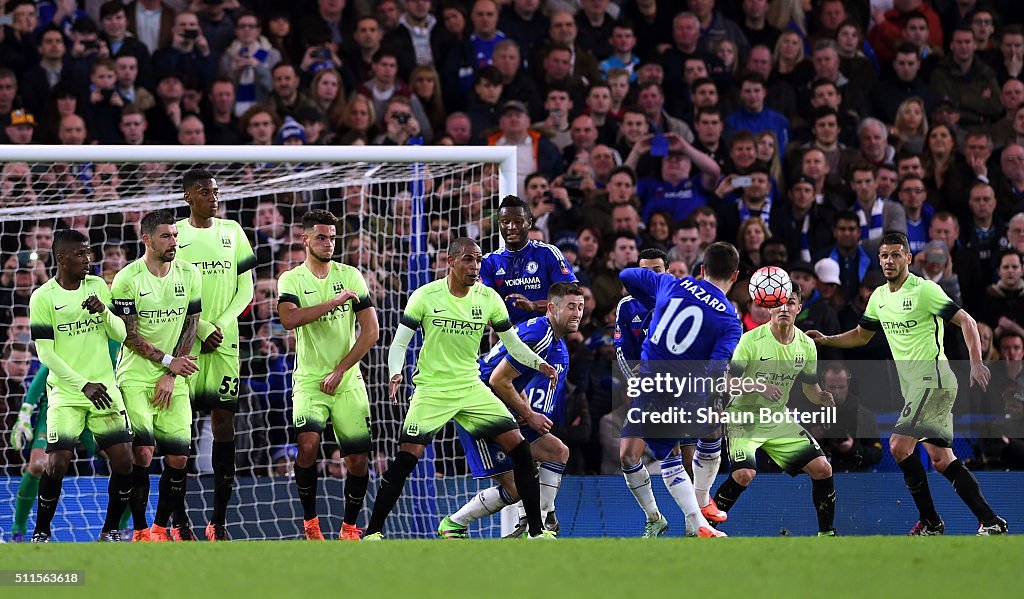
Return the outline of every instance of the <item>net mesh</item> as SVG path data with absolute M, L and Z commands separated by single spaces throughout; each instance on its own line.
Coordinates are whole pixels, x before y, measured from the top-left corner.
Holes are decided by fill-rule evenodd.
M 54 274 L 49 250 L 53 231 L 71 227 L 88 235 L 94 248 L 96 273 L 107 280 L 143 253 L 138 226 L 143 214 L 164 207 L 187 219 L 188 212 L 181 193 L 181 175 L 195 167 L 212 171 L 220 187 L 222 216 L 239 222 L 248 234 L 258 261 L 253 304 L 240 317 L 242 386 L 236 420 L 236 494 L 227 516 L 231 538 L 269 539 L 301 537 L 302 511 L 291 476 L 295 434 L 291 421 L 291 373 L 294 368 L 294 337 L 276 321 L 277 276 L 304 261 L 300 220 L 306 210 L 323 207 L 339 217 L 336 259 L 361 269 L 378 312 L 382 339 L 362 363 L 370 399 L 373 436 L 369 506 L 380 476 L 397 450 L 397 435 L 408 400 L 395 406 L 387 398 L 386 352 L 410 291 L 444 274 L 446 243 L 457 234 L 477 237 L 486 252 L 499 242 L 491 221 L 498 202 L 498 165 L 484 162 L 372 163 L 368 162 L 224 164 L 168 161 L 136 163 L 4 163 L 0 188 L 0 240 L 4 257 L 0 291 L 10 299 L 3 306 L 5 348 L 30 345 L 26 312 L 31 291 Z M 451 425 L 441 431 L 407 484 L 406 493 L 389 520 L 389 532 L 397 537 L 432 536 L 439 519 L 471 497 L 480 486 L 466 475 L 462 450 Z M 67 484 L 53 526 L 57 539 L 91 539 L 101 522 L 106 503 L 105 484 Z M 191 520 L 204 526 L 213 507 L 210 416 L 196 413 L 189 499 Z M 345 473 L 329 426 L 322 443 L 319 511 L 324 534 L 338 533 L 345 504 L 339 483 Z M 23 386 L 8 372 L 7 416 L 3 436 L 3 465 L 8 475 L 20 476 L 30 454 L 11 449 L 9 438 L 21 400 L 39 363 L 33 359 Z M 80 447 L 71 475 L 107 474 L 105 462 Z M 13 492 L 3 498 L 3 528 L 8 529 L 16 498 Z M 493 536 L 500 526 L 494 517 L 477 534 Z M 418 339 L 409 355 L 410 369 L 414 364 Z

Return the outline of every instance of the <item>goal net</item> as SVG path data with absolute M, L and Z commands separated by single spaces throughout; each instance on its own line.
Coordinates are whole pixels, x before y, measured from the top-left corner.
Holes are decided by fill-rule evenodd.
M 0 496 L 0 528 L 9 531 L 19 479 L 30 456 L 27 448 L 19 453 L 10 446 L 10 435 L 23 395 L 38 367 L 29 335 L 27 309 L 30 292 L 55 273 L 50 247 L 54 230 L 72 228 L 87 234 L 94 248 L 95 272 L 107 280 L 143 253 L 138 226 L 142 215 L 163 207 L 187 219 L 180 180 L 191 167 L 213 171 L 220 188 L 222 216 L 241 223 L 256 253 L 254 302 L 240 317 L 241 406 L 236 418 L 236 492 L 228 512 L 229 535 L 235 539 L 297 538 L 302 535 L 302 511 L 292 477 L 296 440 L 291 418 L 291 374 L 294 367 L 294 337 L 276 321 L 277 277 L 304 260 L 300 218 L 309 209 L 326 208 L 339 218 L 336 259 L 362 270 L 381 324 L 381 338 L 361 364 L 370 396 L 373 439 L 370 489 L 359 525 L 365 525 L 380 477 L 397 451 L 397 434 L 412 390 L 407 385 L 398 406 L 388 401 L 386 354 L 408 296 L 414 289 L 445 274 L 447 241 L 461 234 L 477 238 L 486 252 L 500 244 L 494 218 L 500 197 L 515 190 L 515 149 L 458 147 L 318 147 L 0 146 L 0 227 L 2 316 L 8 387 L 2 458 L 6 476 Z M 433 537 L 439 519 L 473 496 L 482 486 L 467 475 L 462 449 L 451 426 L 442 430 L 407 483 L 405 494 L 388 521 L 389 534 L 404 537 Z M 70 471 L 53 526 L 57 540 L 94 540 L 106 507 L 106 462 L 81 446 Z M 210 415 L 195 414 L 188 500 L 190 518 L 199 531 L 213 510 Z M 344 508 L 344 470 L 330 426 L 323 438 L 318 508 L 324 533 L 338 535 Z M 497 517 L 483 522 L 475 535 L 496 536 L 500 528 Z M 409 381 L 418 348 L 418 339 L 410 349 L 405 381 Z M 156 505 L 154 480 L 150 519 Z M 156 459 L 152 473 L 157 475 L 162 460 Z

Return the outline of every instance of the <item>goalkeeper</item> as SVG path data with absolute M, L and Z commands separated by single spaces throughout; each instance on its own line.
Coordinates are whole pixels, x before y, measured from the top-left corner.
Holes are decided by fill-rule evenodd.
M 11 444 L 16 450 L 20 451 L 30 444 L 31 450 L 28 466 L 19 484 L 17 492 L 11 538 L 12 542 L 24 542 L 28 516 L 37 499 L 39 482 L 46 465 L 47 398 L 45 388 L 49 370 L 45 365 L 41 365 L 25 394 L 16 424 L 11 433 Z M 82 434 L 81 441 L 90 457 L 97 455 L 94 438 L 87 428 Z M 112 364 L 116 364 L 116 357 L 121 344 L 113 339 L 108 339 L 108 347 Z M 130 512 L 126 509 L 120 520 L 120 529 L 126 528 Z M 31 423 L 33 414 L 38 405 L 39 415 L 35 427 Z
M 481 380 L 477 354 L 488 323 L 492 324 L 511 356 L 523 365 L 540 372 L 553 381 L 557 375 L 556 370 L 545 362 L 516 335 L 509 321 L 508 311 L 497 292 L 479 283 L 482 255 L 479 245 L 469 237 L 451 241 L 447 258 L 448 276 L 417 289 L 410 297 L 389 352 L 390 397 L 395 400 L 409 343 L 420 325 L 425 332 L 414 378 L 415 390 L 401 430 L 399 452 L 382 479 L 364 540 L 380 540 L 386 518 L 401 495 L 405 482 L 437 431 L 453 418 L 475 439 L 491 439 L 512 459 L 515 484 L 523 501 L 529 525 L 529 539 L 552 539 L 554 534 L 543 530 L 539 502 L 539 482 L 530 447 L 508 409 Z

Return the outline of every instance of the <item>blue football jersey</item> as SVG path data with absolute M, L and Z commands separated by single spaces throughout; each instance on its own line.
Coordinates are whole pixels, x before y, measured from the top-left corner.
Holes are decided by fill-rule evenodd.
M 616 351 L 616 358 L 624 375 L 630 375 L 628 362 L 640 362 L 642 346 L 648 334 L 650 322 L 653 312 L 631 296 L 625 296 L 618 304 L 616 308 L 616 319 L 614 335 L 614 344 Z
M 620 276 L 628 293 L 642 304 L 653 307 L 648 333 L 641 350 L 641 373 L 645 372 L 644 364 L 653 361 L 690 361 L 706 364 L 706 370 L 724 370 L 726 362 L 730 359 L 742 333 L 742 326 L 733 306 L 722 291 L 711 283 L 690 277 L 678 278 L 666 273 L 659 274 L 643 268 L 629 268 L 622 271 Z
M 516 326 L 516 333 L 522 341 L 549 364 L 556 369 L 558 374 L 554 387 L 549 379 L 539 372 L 519 363 L 515 358 L 508 354 L 507 349 L 500 340 L 480 361 L 481 377 L 486 384 L 493 371 L 503 359 L 507 359 L 513 368 L 521 374 L 512 381 L 517 391 L 524 392 L 534 411 L 542 413 L 556 423 L 560 424 L 559 419 L 564 392 L 566 375 L 569 365 L 569 353 L 564 339 L 554 340 L 554 334 L 547 316 L 539 316 Z
M 531 239 L 521 250 L 513 251 L 506 248 L 487 254 L 483 259 L 480 273 L 481 281 L 487 286 L 495 289 L 503 299 L 514 293 L 521 294 L 531 301 L 546 300 L 550 286 L 557 282 L 576 282 L 577 278 L 571 267 L 565 260 L 561 252 L 554 246 Z M 514 324 L 538 316 L 538 312 L 530 312 L 507 304 L 510 320 Z

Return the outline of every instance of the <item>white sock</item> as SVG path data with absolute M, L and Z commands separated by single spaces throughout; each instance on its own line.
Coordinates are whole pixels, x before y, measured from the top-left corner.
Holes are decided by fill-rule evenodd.
M 667 458 L 661 462 L 661 472 L 664 483 L 672 497 L 688 519 L 693 519 L 696 527 L 709 526 L 701 512 L 694 493 L 693 485 L 683 465 L 681 456 L 675 455 Z
M 481 491 L 455 513 L 448 517 L 455 523 L 464 526 L 469 526 L 473 521 L 495 514 L 512 502 L 503 487 L 495 486 Z
M 623 474 L 628 487 L 645 513 L 648 522 L 655 522 L 661 517 L 654 496 L 651 484 L 650 476 L 648 471 L 641 461 L 635 465 L 623 470 Z
M 539 471 L 540 499 L 540 507 L 542 520 L 546 518 L 549 513 L 555 511 L 555 498 L 558 492 L 565 467 L 565 463 L 546 462 L 542 462 Z
M 693 459 L 693 484 L 698 504 L 702 508 L 707 506 L 710 502 L 710 490 L 718 473 L 721 463 L 721 438 L 714 441 L 699 440 Z

